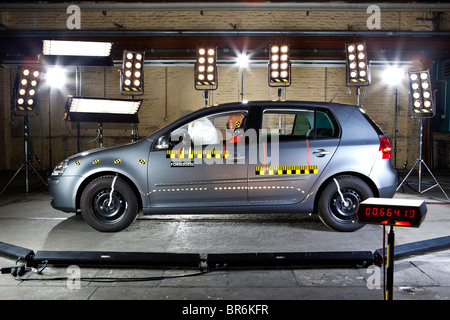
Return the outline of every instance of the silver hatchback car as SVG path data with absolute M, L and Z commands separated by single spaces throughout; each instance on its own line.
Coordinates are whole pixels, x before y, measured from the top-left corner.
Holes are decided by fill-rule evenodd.
M 332 103 L 282 101 L 231 103 L 201 109 L 178 120 L 140 141 L 117 147 L 94 149 L 71 156 L 57 165 L 47 183 L 54 208 L 67 212 L 80 212 L 90 226 L 102 232 L 120 231 L 131 224 L 142 209 L 143 214 L 242 213 L 317 213 L 326 226 L 339 231 L 354 231 L 364 226 L 355 219 L 360 202 L 369 197 L 392 198 L 396 189 L 396 175 L 390 164 L 391 144 L 381 131 L 359 107 Z

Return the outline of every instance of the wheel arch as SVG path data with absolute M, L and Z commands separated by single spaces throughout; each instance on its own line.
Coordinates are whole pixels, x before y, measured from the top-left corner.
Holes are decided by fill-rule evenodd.
M 348 171 L 346 172 L 340 172 L 329 177 L 324 181 L 323 182 L 319 188 L 317 193 L 314 199 L 314 212 L 317 213 L 318 207 L 318 203 L 321 195 L 326 186 L 335 178 L 341 176 L 354 176 L 360 179 L 368 185 L 372 191 L 374 195 L 374 197 L 379 197 L 379 193 L 378 189 L 373 181 L 367 176 L 357 172 Z
M 76 211 L 80 210 L 80 206 L 81 196 L 83 192 L 83 191 L 89 183 L 98 178 L 104 176 L 112 175 L 113 176 L 117 175 L 131 187 L 136 195 L 136 197 L 138 201 L 138 206 L 139 210 L 141 210 L 143 206 L 142 199 L 139 191 L 134 182 L 129 178 L 127 176 L 115 171 L 101 171 L 92 174 L 84 179 L 78 188 L 76 198 Z

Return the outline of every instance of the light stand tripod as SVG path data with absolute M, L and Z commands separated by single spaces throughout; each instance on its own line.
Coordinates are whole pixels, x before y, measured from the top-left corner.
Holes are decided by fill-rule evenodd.
M 423 118 L 420 118 L 420 122 L 419 143 L 419 157 L 416 161 L 414 165 L 403 180 L 399 185 L 396 190 L 397 191 L 407 179 L 417 165 L 419 165 L 418 188 L 417 192 L 422 193 L 424 193 L 437 186 L 439 186 L 439 187 L 449 201 L 450 199 L 436 179 L 424 161 L 422 157 L 423 132 Z M 422 185 L 422 165 L 424 165 L 427 170 L 436 183 L 436 184 L 430 187 L 425 190 L 421 191 Z
M 25 188 L 25 192 L 27 196 L 29 192 L 29 168 L 30 166 L 35 173 L 46 186 L 47 186 L 47 184 L 44 180 L 39 174 L 36 169 L 29 161 L 28 151 L 29 135 L 29 116 L 25 114 L 24 119 L 24 150 L 25 158 L 23 163 L 22 164 L 11 179 L 3 189 L 0 193 L 0 197 L 6 189 L 11 183 L 21 170 L 24 166 L 25 168 L 25 181 L 26 183 Z
M 397 167 L 397 152 L 398 122 L 398 112 L 399 108 L 398 101 L 398 83 L 395 83 L 395 108 L 394 115 L 395 113 L 394 120 L 395 124 L 394 125 L 394 170 L 396 171 L 397 179 L 397 183 L 401 181 L 399 180 L 404 177 L 402 175 Z M 401 184 L 400 184 L 397 190 L 401 187 Z M 406 183 L 409 188 L 410 186 Z M 402 190 L 404 191 L 403 187 Z

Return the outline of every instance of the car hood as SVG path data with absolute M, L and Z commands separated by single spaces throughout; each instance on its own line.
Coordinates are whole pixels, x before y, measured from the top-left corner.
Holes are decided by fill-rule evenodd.
M 144 139 L 139 141 L 128 143 L 123 145 L 108 147 L 101 147 L 88 150 L 77 153 L 72 155 L 65 160 L 72 160 L 77 158 L 81 158 L 89 156 L 92 156 L 98 153 L 104 153 L 109 151 L 114 152 L 121 151 L 119 150 L 129 148 L 144 141 L 149 141 Z

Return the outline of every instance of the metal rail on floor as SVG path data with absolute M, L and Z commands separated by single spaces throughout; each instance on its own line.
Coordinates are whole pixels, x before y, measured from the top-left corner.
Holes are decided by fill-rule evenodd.
M 304 252 L 242 253 L 199 254 L 195 253 L 126 252 L 102 251 L 37 251 L 7 243 L 0 242 L 0 255 L 15 260 L 17 264 L 20 260 L 28 267 L 36 268 L 43 264 L 55 266 L 67 266 L 71 265 L 97 267 L 107 266 L 112 267 L 178 267 L 223 268 L 258 267 L 286 267 L 307 266 L 312 267 L 316 266 L 349 267 L 367 267 L 374 264 L 381 265 L 382 257 L 382 248 L 374 252 L 366 251 Z M 399 245 L 395 249 L 395 259 L 400 259 L 413 255 L 425 254 L 436 251 L 450 249 L 450 236 Z

